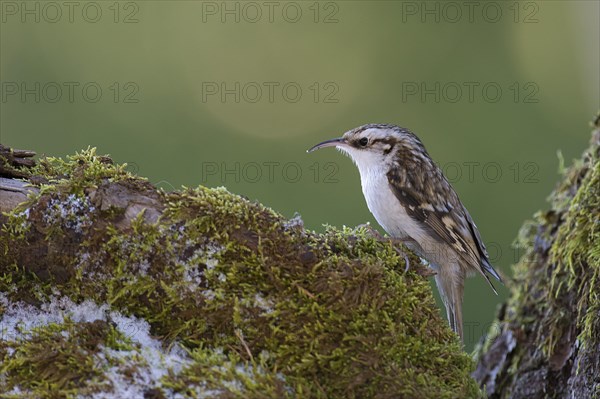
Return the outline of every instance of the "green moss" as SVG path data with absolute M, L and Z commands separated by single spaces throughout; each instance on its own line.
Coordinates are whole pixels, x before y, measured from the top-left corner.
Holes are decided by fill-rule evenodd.
M 187 188 L 177 193 L 163 193 L 96 154 L 92 148 L 66 160 L 45 159 L 33 170 L 49 182 L 37 196 L 9 215 L 0 239 L 5 255 L 0 261 L 0 289 L 10 301 L 42 303 L 59 293 L 77 302 L 90 300 L 149 322 L 152 334 L 167 346 L 180 345 L 190 352 L 188 365 L 165 376 L 154 394 L 161 395 L 177 392 L 189 398 L 203 391 L 216 391 L 215 397 L 314 397 L 319 398 L 476 397 L 480 394 L 469 374 L 473 363 L 439 315 L 428 281 L 413 271 L 404 273 L 404 262 L 390 244 L 377 241 L 364 230 L 328 228 L 322 235 L 305 230 L 298 220 L 288 220 L 269 209 L 220 188 Z M 128 224 L 122 224 L 125 212 L 122 207 L 104 209 L 95 203 L 98 190 L 108 187 L 143 189 L 162 203 L 160 220 L 150 223 L 142 212 Z M 74 393 L 81 386 L 49 380 L 37 369 L 30 371 L 42 385 L 27 385 L 23 373 L 9 380 L 37 393 L 52 388 Z M 91 367 L 74 372 L 79 378 L 103 376 Z M 14 363 L 27 359 L 29 351 L 16 353 Z M 414 265 L 419 263 L 418 257 L 410 256 Z
M 538 340 L 547 357 L 552 356 L 560 339 L 566 335 L 575 311 L 581 344 L 585 345 L 593 331 L 597 331 L 598 324 L 597 312 L 600 306 L 600 301 L 597 293 L 600 288 L 599 274 L 600 262 L 600 231 L 596 223 L 600 218 L 600 167 L 596 149 L 588 153 L 588 160 L 576 162 L 565 173 L 565 178 L 551 195 L 551 210 L 537 215 L 537 228 L 526 227 L 521 235 L 520 245 L 529 249 L 515 269 L 515 276 L 520 283 L 508 305 L 517 307 L 532 306 L 539 307 L 539 314 L 545 314 L 543 325 L 539 330 Z M 535 264 L 543 263 L 547 260 L 552 267 L 549 271 L 544 268 L 530 267 Z M 532 284 L 538 287 L 549 287 L 540 293 Z M 524 324 L 533 320 L 522 320 Z M 515 316 L 521 312 L 512 312 Z
M 279 399 L 301 397 L 308 387 L 287 385 L 284 375 L 268 368 L 269 356 L 264 352 L 259 355 L 259 359 L 248 361 L 244 360 L 234 352 L 226 356 L 222 351 L 211 348 L 199 348 L 192 351 L 191 356 L 193 360 L 191 364 L 183 369 L 178 375 L 169 375 L 164 380 L 164 388 L 185 398 L 209 397 L 214 398 L 268 398 Z
M 554 384 L 564 378 L 565 385 L 569 376 L 578 376 L 577 372 L 570 374 L 570 364 L 587 358 L 592 364 L 597 361 L 596 349 L 600 343 L 600 320 L 597 315 L 600 309 L 600 233 L 598 222 L 600 218 L 600 133 L 597 129 L 593 134 L 591 147 L 580 160 L 576 161 L 567 170 L 561 165 L 562 179 L 550 196 L 550 210 L 536 213 L 534 220 L 525 222 L 514 245 L 524 253 L 515 267 L 513 279 L 508 285 L 511 291 L 511 296 L 500 314 L 498 322 L 501 327 L 495 334 L 501 338 L 499 346 L 492 348 L 489 344 L 477 350 L 485 361 L 479 365 L 489 370 L 483 377 L 493 379 L 494 391 L 506 397 L 531 392 L 531 388 L 520 382 L 530 378 L 536 390 L 545 383 L 535 379 L 555 377 Z M 590 376 L 598 374 L 592 370 Z M 586 382 L 591 383 L 592 376 Z
M 107 156 L 100 156 L 96 155 L 96 148 L 89 148 L 65 159 L 50 157 L 42 158 L 37 165 L 27 171 L 34 176 L 40 176 L 50 183 L 42 187 L 42 193 L 45 188 L 52 190 L 57 186 L 63 185 L 67 188 L 69 193 L 79 194 L 83 194 L 84 189 L 88 189 L 106 180 L 113 182 L 127 180 L 146 180 L 133 175 L 126 170 L 127 164 L 114 165 L 111 159 Z
M 105 322 L 99 321 L 88 323 L 74 323 L 68 320 L 61 324 L 51 324 L 41 327 L 35 327 L 25 333 L 27 337 L 12 341 L 5 341 L 3 351 L 0 352 L 2 360 L 0 370 L 4 378 L 4 390 L 8 391 L 16 386 L 29 392 L 32 397 L 65 397 L 70 394 L 79 393 L 83 394 L 92 392 L 92 387 L 102 381 L 102 370 L 98 368 L 93 355 L 100 351 L 100 346 L 115 341 L 114 332 Z
M 550 252 L 551 262 L 556 265 L 552 273 L 550 286 L 553 298 L 561 298 L 567 290 L 578 293 L 578 300 L 576 304 L 579 335 L 582 345 L 586 345 L 594 332 L 600 331 L 600 325 L 598 315 L 600 308 L 600 228 L 598 224 L 600 217 L 600 164 L 597 159 L 593 165 L 587 170 L 578 190 L 567 209 L 564 221 L 560 226 Z M 553 349 L 552 345 L 560 339 L 560 332 L 555 331 L 549 341 L 549 351 Z

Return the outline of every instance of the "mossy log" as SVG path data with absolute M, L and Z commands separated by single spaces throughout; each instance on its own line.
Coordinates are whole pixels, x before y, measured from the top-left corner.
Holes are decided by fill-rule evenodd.
M 65 159 L 43 158 L 36 163 L 18 161 L 33 154 L 2 148 L 0 196 L 0 398 L 69 398 L 74 397 L 185 398 L 468 398 L 482 395 L 470 374 L 475 366 L 439 313 L 428 280 L 419 273 L 419 259 L 411 255 L 411 271 L 405 272 L 404 260 L 390 243 L 376 239 L 365 229 L 329 228 L 322 235 L 305 229 L 299 217 L 289 220 L 259 204 L 219 188 L 185 188 L 177 192 L 165 192 L 90 149 Z
M 563 178 L 550 197 L 551 209 L 536 214 L 534 220 L 526 223 L 521 230 L 517 244 L 525 253 L 514 267 L 514 277 L 510 284 L 511 296 L 500 312 L 495 329 L 491 333 L 498 336 L 487 340 L 488 344 L 479 349 L 479 362 L 474 376 L 484 388 L 490 398 L 600 398 L 600 134 L 600 126 L 597 119 L 590 146 L 581 159 L 564 172 Z

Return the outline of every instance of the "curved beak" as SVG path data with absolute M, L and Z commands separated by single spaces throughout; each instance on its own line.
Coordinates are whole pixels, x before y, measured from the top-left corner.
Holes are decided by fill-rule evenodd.
M 346 144 L 346 140 L 342 137 L 333 139 L 325 141 L 324 141 L 314 146 L 307 150 L 307 153 L 309 153 L 322 148 L 329 147 L 335 147 L 339 146 L 344 145 Z

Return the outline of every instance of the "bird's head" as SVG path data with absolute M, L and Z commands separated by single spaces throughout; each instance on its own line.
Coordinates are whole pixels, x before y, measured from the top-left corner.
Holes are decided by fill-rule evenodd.
M 348 131 L 341 137 L 325 141 L 314 146 L 307 151 L 310 152 L 326 147 L 335 147 L 350 156 L 360 169 L 368 169 L 375 166 L 388 164 L 399 151 L 404 152 L 425 151 L 422 143 L 415 135 L 408 130 L 395 125 L 387 124 L 367 124 Z

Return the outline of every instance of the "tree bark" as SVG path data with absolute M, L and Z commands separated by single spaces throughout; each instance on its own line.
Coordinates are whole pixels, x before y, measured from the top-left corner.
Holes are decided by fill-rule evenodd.
M 0 144 L 0 214 L 11 211 L 20 203 L 25 201 L 29 192 L 37 192 L 37 189 L 28 186 L 27 182 L 23 180 L 16 180 L 21 178 L 26 179 L 31 175 L 22 169 L 34 167 L 35 163 L 32 157 L 35 156 L 35 152 L 31 151 L 18 150 L 7 147 Z
M 600 398 L 600 132 L 597 118 L 589 149 L 565 173 L 550 198 L 550 209 L 536 214 L 533 221 L 526 222 L 519 235 L 518 244 L 525 254 L 514 267 L 514 277 L 509 285 L 511 295 L 498 314 L 497 323 L 486 342 L 479 348 L 477 368 L 473 375 L 490 398 Z

